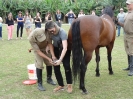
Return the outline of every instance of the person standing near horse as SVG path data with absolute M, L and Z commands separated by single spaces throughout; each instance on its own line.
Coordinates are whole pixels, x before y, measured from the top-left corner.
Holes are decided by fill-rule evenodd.
M 31 31 L 32 25 L 32 21 L 31 14 L 30 16 L 28 11 L 26 11 L 25 14 L 24 18 L 25 26 L 27 35 L 28 37 Z
M 91 13 L 91 15 L 96 15 L 95 10 L 92 10 Z
M 35 23 L 35 28 L 41 28 L 41 21 L 42 23 L 41 17 L 39 12 L 37 12 L 35 19 L 34 17 Z
M 37 28 L 31 32 L 28 38 L 33 50 L 34 50 L 35 60 L 36 71 L 38 80 L 37 79 L 38 84 L 38 88 L 40 91 L 44 91 L 46 90 L 43 86 L 42 81 L 43 83 L 42 78 L 42 71 L 44 67 L 43 66 L 43 61 L 46 65 L 47 73 L 47 82 L 50 84 L 55 85 L 56 83 L 52 80 L 51 75 L 52 77 L 52 66 L 53 64 L 52 57 L 55 57 L 53 50 L 53 46 L 51 41 L 50 36 L 49 34 L 45 32 L 45 28 Z M 48 54 L 46 51 L 47 46 L 49 46 L 50 51 Z
M 1 16 L 0 19 L 0 40 L 4 40 L 2 38 L 2 24 L 3 20 Z
M 64 90 L 64 85 L 63 78 L 61 73 L 60 66 L 60 65 L 62 61 L 65 71 L 66 78 L 67 84 L 67 91 L 68 93 L 72 93 L 72 76 L 70 64 L 70 58 L 71 50 L 68 50 L 67 47 L 68 43 L 67 45 L 67 33 L 54 22 L 52 21 L 50 21 L 46 23 L 45 26 L 46 31 L 48 31 L 51 35 L 52 33 L 52 37 L 51 37 L 53 41 L 54 51 L 56 58 L 59 58 L 57 59 L 59 60 L 55 61 L 55 65 L 57 66 L 54 66 L 55 75 L 58 83 L 60 85 L 54 89 L 54 92 L 56 92 L 60 90 Z M 53 58 L 53 60 L 56 60 L 56 59 Z
M 59 9 L 58 9 L 55 15 L 56 23 L 60 28 L 62 24 L 61 22 L 63 18 L 63 16 Z
M 68 20 L 69 25 L 71 25 L 73 21 L 76 17 L 76 16 L 72 10 L 71 10 L 65 15 L 68 19 Z
M 80 10 L 79 15 L 78 13 L 78 17 L 84 16 L 85 15 L 83 11 L 84 10 Z
M 24 17 L 22 16 L 22 12 L 20 10 L 18 14 L 17 20 L 18 24 L 17 22 L 17 38 L 15 39 L 18 39 L 19 35 L 19 30 L 21 27 L 20 39 L 22 39 L 23 30 L 24 24 Z
M 53 19 L 51 14 L 48 10 L 48 12 L 45 17 L 45 21 L 47 22 L 48 21 L 52 21 Z
M 8 15 L 7 19 L 6 20 L 7 27 L 8 33 L 8 40 L 11 40 L 12 38 L 12 36 L 14 28 L 14 21 L 11 11 Z
M 123 7 L 122 9 L 121 7 L 120 12 L 117 16 L 118 21 L 122 23 L 124 23 L 125 12 L 123 12 Z M 117 35 L 119 38 L 120 34 L 121 26 L 119 25 L 117 25 L 118 32 Z M 124 35 L 124 30 L 123 33 Z
M 133 0 L 127 0 L 126 3 L 128 11 L 127 15 L 125 16 L 124 23 L 122 23 L 118 21 L 118 24 L 122 26 L 124 29 L 125 34 L 124 37 L 124 42 L 125 50 L 127 54 L 128 60 L 128 67 L 123 70 L 129 70 L 128 76 L 133 76 L 133 25 L 132 27 L 133 21 Z

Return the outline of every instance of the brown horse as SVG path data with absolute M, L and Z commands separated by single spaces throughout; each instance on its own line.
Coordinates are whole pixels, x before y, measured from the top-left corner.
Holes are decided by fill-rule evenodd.
M 116 31 L 114 23 L 112 19 L 113 15 L 113 11 L 111 7 L 106 7 L 104 10 L 104 14 L 100 17 L 92 15 L 88 15 L 80 17 L 76 19 L 75 20 L 71 26 L 69 30 L 68 37 L 68 45 L 72 50 L 72 63 L 73 61 L 72 67 L 74 79 L 74 82 L 77 78 L 78 77 L 80 81 L 80 83 L 79 87 L 83 92 L 85 95 L 87 92 L 87 91 L 85 87 L 84 80 L 87 67 L 87 65 L 90 61 L 92 58 L 92 54 L 95 49 L 96 61 L 96 65 L 97 63 L 96 70 L 96 76 L 100 76 L 99 70 L 99 66 L 100 56 L 99 51 L 100 47 L 105 47 L 107 48 L 107 52 L 108 66 L 109 74 L 113 74 L 111 63 L 111 58 L 112 60 L 111 54 L 113 47 L 115 39 L 116 33 Z

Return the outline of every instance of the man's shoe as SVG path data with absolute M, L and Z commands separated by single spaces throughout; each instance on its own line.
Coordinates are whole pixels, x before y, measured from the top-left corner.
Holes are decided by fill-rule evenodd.
M 47 78 L 47 83 L 54 85 L 56 85 L 56 84 L 50 77 L 48 80 Z
M 38 89 L 41 91 L 45 91 L 46 89 L 41 85 L 43 84 L 38 83 Z
M 130 68 L 125 68 L 122 70 L 128 71 L 129 69 Z
M 133 72 L 129 72 L 128 75 L 129 76 L 133 76 Z

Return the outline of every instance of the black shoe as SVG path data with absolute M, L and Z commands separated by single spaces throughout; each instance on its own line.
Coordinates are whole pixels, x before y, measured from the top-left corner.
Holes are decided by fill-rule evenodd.
M 122 70 L 128 71 L 129 69 L 130 68 L 125 68 Z
M 133 72 L 129 72 L 128 75 L 129 76 L 133 76 Z
M 47 78 L 47 83 L 54 85 L 56 85 L 56 84 L 50 77 L 48 80 Z
M 38 89 L 41 91 L 45 91 L 46 89 L 41 85 L 43 84 L 38 83 Z

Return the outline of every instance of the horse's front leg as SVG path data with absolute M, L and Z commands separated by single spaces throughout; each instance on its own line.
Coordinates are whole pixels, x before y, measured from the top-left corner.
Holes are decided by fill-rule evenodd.
M 99 77 L 100 76 L 99 69 L 100 56 L 99 53 L 99 48 L 98 46 L 95 50 L 96 60 L 95 58 L 96 62 L 96 71 L 95 69 L 96 73 L 96 76 Z
M 86 65 L 85 68 L 81 68 L 80 75 L 80 86 L 79 86 L 82 91 L 83 94 L 87 94 L 88 93 L 85 87 L 84 80 L 85 82 L 85 77 L 86 69 Z M 82 65 L 81 65 L 81 66 L 85 67 Z
M 113 73 L 111 61 L 112 60 L 111 51 L 112 53 L 112 48 L 108 47 L 107 46 L 107 51 L 108 57 L 107 55 L 108 62 L 108 66 L 109 74 L 112 75 Z

